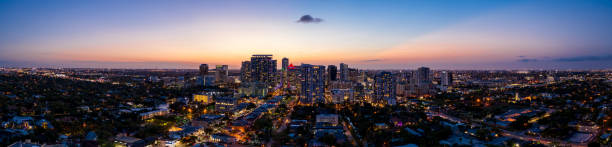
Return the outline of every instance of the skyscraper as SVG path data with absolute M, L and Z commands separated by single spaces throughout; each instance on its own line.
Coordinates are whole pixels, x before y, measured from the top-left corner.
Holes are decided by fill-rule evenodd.
M 240 79 L 241 83 L 244 83 L 251 82 L 251 70 L 250 65 L 251 67 L 251 62 L 249 61 L 243 61 L 241 65 L 240 74 Z
M 441 79 L 440 77 L 441 83 L 441 85 L 446 87 L 448 86 L 452 86 L 453 82 L 453 80 L 452 73 L 448 71 L 442 71 L 441 74 Z
M 428 94 L 430 89 L 432 85 L 432 80 L 430 76 L 430 69 L 426 67 L 421 67 L 416 70 L 418 71 L 413 72 L 411 83 L 413 83 L 413 92 L 414 92 L 419 95 L 426 94 Z
M 285 57 L 282 59 L 282 70 L 285 71 L 288 69 L 289 63 L 289 59 Z
M 359 83 L 363 82 L 363 81 L 365 77 L 364 72 L 360 72 L 359 69 L 353 68 L 348 68 L 348 81 L 358 82 Z
M 293 64 L 289 64 L 288 69 L 286 72 L 286 78 L 283 84 L 284 84 L 285 88 L 290 88 L 293 86 L 299 87 L 300 84 L 301 86 L 301 81 L 300 76 L 301 70 L 300 66 L 293 66 Z
M 228 65 L 216 65 L 215 74 L 216 82 L 226 82 L 228 77 Z
M 396 82 L 391 72 L 384 71 L 379 73 L 378 73 L 375 78 L 374 91 L 374 102 L 376 103 L 383 104 L 394 105 L 397 103 L 396 96 Z
M 340 64 L 340 80 L 343 81 L 348 81 L 349 75 L 349 69 L 347 64 L 341 63 Z
M 209 68 L 207 64 L 202 64 L 199 66 L 200 76 L 204 77 L 202 76 L 204 76 L 208 74 L 208 70 Z
M 331 81 L 336 81 L 337 79 L 337 67 L 334 65 L 328 65 L 328 80 Z
M 289 59 L 285 57 L 282 59 L 281 76 L 281 83 L 283 87 L 283 88 L 287 88 L 288 84 L 287 81 L 288 83 L 288 77 Z
M 302 64 L 301 67 L 301 74 L 302 80 L 301 87 L 301 96 L 300 103 L 305 104 L 311 104 L 314 102 L 324 102 L 325 82 L 325 66 L 319 65 Z
M 250 64 L 251 63 L 250 67 L 251 71 L 251 75 L 250 80 L 253 82 L 260 82 L 268 84 L 266 85 L 271 85 L 274 83 L 275 79 L 277 65 L 276 60 L 272 60 L 272 55 L 252 55 Z

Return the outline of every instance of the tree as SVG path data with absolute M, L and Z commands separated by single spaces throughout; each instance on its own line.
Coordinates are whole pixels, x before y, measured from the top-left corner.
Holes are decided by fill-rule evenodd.
M 325 134 L 325 135 L 319 138 L 318 140 L 321 142 L 326 144 L 327 145 L 332 146 L 336 144 L 336 137 L 332 134 Z
M 515 120 L 517 121 L 512 122 L 510 125 L 511 128 L 515 130 L 523 130 L 528 128 L 532 125 L 529 123 L 528 124 L 529 117 L 525 116 L 520 116 Z

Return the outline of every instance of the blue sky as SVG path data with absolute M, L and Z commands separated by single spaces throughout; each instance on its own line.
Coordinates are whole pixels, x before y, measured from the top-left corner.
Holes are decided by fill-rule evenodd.
M 240 61 L 248 59 L 251 54 L 274 54 L 276 58 L 289 57 L 292 63 L 333 64 L 344 62 L 354 67 L 373 69 L 411 69 L 421 66 L 443 69 L 612 69 L 612 30 L 612 1 L 479 1 L 475 0 L 457 1 L 291 1 L 165 1 L 158 0 L 148 1 L 75 1 L 60 0 L 54 1 L 6 0 L 0 2 L 0 53 L 0 66 L 96 67 L 109 68 L 196 68 L 199 63 L 218 64 L 229 64 L 231 68 L 239 68 Z M 301 23 L 297 21 L 306 14 L 323 21 L 314 23 Z

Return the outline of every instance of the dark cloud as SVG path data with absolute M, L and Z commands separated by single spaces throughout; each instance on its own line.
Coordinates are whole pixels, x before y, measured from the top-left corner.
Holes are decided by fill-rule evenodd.
M 384 61 L 381 59 L 371 59 L 367 60 L 362 60 L 362 62 L 375 62 Z
M 527 56 L 520 55 L 522 56 L 516 56 L 520 58 L 525 58 Z
M 301 23 L 318 23 L 323 21 L 324 20 L 320 18 L 316 18 L 309 15 L 304 15 L 296 22 Z
M 606 55 L 602 56 L 580 56 L 572 57 L 560 58 L 554 59 L 554 61 L 567 62 L 574 62 L 591 61 L 608 61 L 612 60 L 612 55 Z

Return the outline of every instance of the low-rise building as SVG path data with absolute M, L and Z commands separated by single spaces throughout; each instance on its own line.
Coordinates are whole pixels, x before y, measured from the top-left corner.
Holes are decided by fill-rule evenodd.
M 354 90 L 350 89 L 332 89 L 331 91 L 332 99 L 332 103 L 337 104 L 347 102 L 354 102 Z
M 229 112 L 233 110 L 237 102 L 237 99 L 232 97 L 218 97 L 220 98 L 215 98 L 215 111 L 222 113 Z
M 339 123 L 338 120 L 338 115 L 336 114 L 320 114 L 316 115 L 316 123 L 328 123 L 332 125 L 337 125 Z
M 157 109 L 159 110 L 155 110 L 147 112 L 146 112 L 139 114 L 140 118 L 143 120 L 155 117 L 156 116 L 161 116 L 166 115 L 170 113 L 170 110 L 168 109 Z
M 138 138 L 126 136 L 117 136 L 119 137 L 115 137 L 114 142 L 121 146 L 130 147 L 143 147 L 145 144 L 144 140 Z
M 235 137 L 224 134 L 217 133 L 219 134 L 214 134 L 210 136 L 210 140 L 213 142 L 232 143 L 235 143 L 237 141 Z

